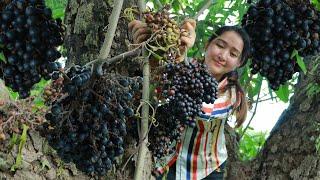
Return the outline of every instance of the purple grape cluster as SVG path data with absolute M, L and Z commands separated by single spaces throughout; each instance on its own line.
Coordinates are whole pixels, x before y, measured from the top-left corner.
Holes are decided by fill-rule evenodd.
M 42 0 L 12 0 L 0 13 L 0 41 L 1 49 L 6 59 L 5 61 L 0 61 L 0 76 L 5 82 L 6 86 L 10 87 L 15 92 L 19 92 L 20 98 L 27 98 L 30 94 L 30 90 L 34 84 L 38 83 L 42 79 L 40 78 L 50 79 L 53 71 L 58 71 L 61 67 L 60 63 L 53 62 L 61 56 L 60 52 L 56 48 L 63 44 L 63 34 L 64 30 L 61 19 L 53 19 L 51 9 L 45 6 L 45 2 Z

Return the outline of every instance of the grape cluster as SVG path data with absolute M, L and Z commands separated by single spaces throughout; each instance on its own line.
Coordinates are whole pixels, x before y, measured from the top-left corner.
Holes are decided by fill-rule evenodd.
M 1 49 L 7 61 L 0 63 L 0 75 L 4 80 L 6 85 L 16 92 L 19 92 L 20 98 L 25 98 L 29 96 L 31 87 L 40 81 L 42 77 L 48 80 L 51 78 L 51 73 L 58 70 L 61 66 L 55 60 L 62 55 L 55 48 L 63 43 L 62 35 L 64 30 L 63 28 L 61 19 L 53 19 L 51 9 L 45 6 L 44 0 L 14 0 L 4 8 L 0 13 L 0 39 Z
M 180 140 L 181 135 L 186 126 L 190 126 L 194 127 L 196 122 L 195 118 L 201 113 L 202 106 L 203 102 L 213 104 L 217 97 L 217 88 L 218 84 L 214 77 L 211 76 L 207 70 L 206 65 L 195 61 L 187 65 L 183 63 L 175 64 L 177 63 L 168 63 L 166 66 L 159 85 L 156 89 L 157 97 L 160 103 L 156 110 L 156 114 L 155 118 L 157 122 L 158 126 L 152 126 L 149 134 L 150 142 L 151 142 L 149 147 L 155 158 L 160 158 L 170 154 L 175 151 L 176 145 Z
M 45 116 L 48 122 L 44 124 L 44 131 L 51 146 L 57 150 L 59 156 L 66 162 L 74 162 L 79 169 L 93 176 L 103 176 L 116 162 L 116 157 L 122 155 L 124 151 L 124 141 L 123 137 L 127 134 L 126 125 L 127 118 L 134 115 L 132 104 L 132 100 L 135 94 L 140 88 L 141 79 L 134 78 L 130 78 L 112 74 L 107 74 L 89 82 L 91 76 L 90 70 L 77 66 L 79 67 L 72 67 L 67 74 L 68 78 L 64 78 L 63 89 L 67 96 L 53 103 L 50 111 Z
M 164 157 L 173 153 L 176 147 L 176 144 L 180 142 L 180 139 L 184 129 L 185 129 L 185 125 L 182 120 L 170 115 L 174 113 L 174 111 L 170 105 L 169 104 L 165 104 L 161 106 L 160 105 L 157 109 L 156 116 L 158 126 L 152 126 L 149 135 L 149 141 L 150 143 L 149 148 L 152 153 L 154 157 L 159 158 Z
M 49 105 L 53 102 L 57 100 L 62 97 L 63 93 L 62 92 L 64 78 L 63 77 L 59 77 L 58 79 L 52 81 L 49 85 L 45 87 L 43 93 L 43 97 L 45 101 L 45 103 Z
M 195 117 L 198 116 L 201 111 L 202 105 L 203 102 L 208 103 L 213 103 L 217 97 L 217 91 L 218 83 L 213 76 L 211 76 L 207 69 L 206 65 L 198 62 L 194 62 L 187 65 L 183 63 L 177 64 L 171 63 L 166 65 L 166 70 L 162 77 L 160 93 L 164 99 L 168 99 L 168 102 L 174 111 L 173 115 L 182 120 L 188 125 L 193 126 Z
M 169 11 L 168 13 L 169 6 L 165 6 L 161 11 L 155 12 L 150 11 L 144 12 L 144 18 L 146 22 L 148 27 L 152 30 L 152 37 L 149 43 L 147 44 L 149 49 L 153 52 L 152 55 L 155 59 L 173 62 L 180 56 L 179 49 L 180 44 L 181 46 L 180 38 L 181 32 L 179 26 L 175 20 L 169 17 Z M 185 31 L 181 33 L 186 33 Z
M 314 55 L 320 52 L 319 34 L 320 32 L 320 15 L 309 2 L 298 4 L 293 1 L 289 4 L 281 0 L 261 0 L 255 5 L 251 5 L 248 10 L 242 21 L 242 24 L 251 37 L 251 39 L 253 46 L 252 53 L 253 57 L 251 66 L 253 74 L 260 72 L 261 75 L 267 78 L 272 89 L 278 89 L 280 85 L 291 79 L 293 74 L 299 71 L 300 69 L 294 57 L 290 57 L 294 50 L 298 51 L 300 56 Z

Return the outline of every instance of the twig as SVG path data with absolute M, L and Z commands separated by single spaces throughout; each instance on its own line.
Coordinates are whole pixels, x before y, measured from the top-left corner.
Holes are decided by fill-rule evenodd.
M 251 72 L 249 78 L 244 87 L 244 91 L 247 92 L 248 87 L 253 77 L 253 75 Z
M 147 136 L 151 129 L 152 125 L 153 124 L 150 124 L 147 132 L 146 136 L 144 136 L 144 138 L 139 141 L 138 145 L 133 153 L 131 154 L 122 168 L 121 171 L 124 171 L 125 168 L 129 162 L 132 157 L 137 153 L 138 153 L 139 150 L 141 145 L 142 145 L 143 141 L 147 138 Z
M 259 94 L 258 92 L 257 99 L 255 104 L 255 108 L 253 113 L 247 125 L 243 131 L 239 139 L 239 142 L 241 140 L 246 131 L 250 125 L 251 121 L 252 121 L 254 116 L 255 116 L 257 108 L 258 103 L 259 101 L 258 100 L 260 96 L 261 88 L 260 86 Z
M 197 20 L 199 16 L 207 9 L 213 4 L 215 3 L 215 0 L 207 0 L 205 4 L 204 5 L 200 10 L 200 11 L 192 18 L 196 20 L 196 18 Z
M 253 101 L 253 103 L 262 102 L 274 99 L 270 97 L 270 98 L 259 100 Z
M 117 26 L 118 21 L 121 11 L 123 3 L 123 0 L 118 0 L 117 2 L 113 8 L 112 12 L 109 18 L 109 23 L 107 32 L 105 33 L 105 37 L 104 42 L 100 50 L 99 56 L 98 59 L 99 59 L 93 66 L 93 72 L 98 74 L 102 74 L 102 66 L 103 62 L 102 60 L 107 58 L 109 54 L 113 40 Z
M 101 61 L 102 65 L 105 64 L 109 64 L 107 65 L 117 62 L 118 60 L 122 60 L 128 57 L 136 55 L 140 53 L 141 51 L 140 47 L 144 44 L 142 44 L 140 45 L 134 49 L 121 54 L 111 58 L 103 59 Z M 100 60 L 99 59 L 95 59 L 97 60 L 94 60 L 90 62 L 85 65 L 86 67 L 91 65 L 92 64 L 93 64 Z

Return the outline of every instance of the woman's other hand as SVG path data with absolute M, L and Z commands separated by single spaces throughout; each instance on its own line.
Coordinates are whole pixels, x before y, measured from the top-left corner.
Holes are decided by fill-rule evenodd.
M 220 82 L 219 81 L 218 88 L 218 92 L 219 94 L 225 92 L 226 88 L 226 87 L 228 84 L 228 79 L 226 78 L 224 79 Z
M 129 31 L 131 31 L 133 38 L 134 43 L 137 44 L 147 40 L 151 35 L 151 32 L 150 28 L 148 28 L 146 23 L 144 23 L 138 20 L 132 20 L 128 25 Z

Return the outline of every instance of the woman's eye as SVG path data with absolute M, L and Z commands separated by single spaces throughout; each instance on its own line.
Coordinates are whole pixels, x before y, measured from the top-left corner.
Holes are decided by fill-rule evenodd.
M 217 43 L 217 45 L 219 48 L 223 48 L 224 46 L 221 44 Z
M 238 55 L 234 53 L 231 53 L 231 56 L 234 57 L 238 57 Z

